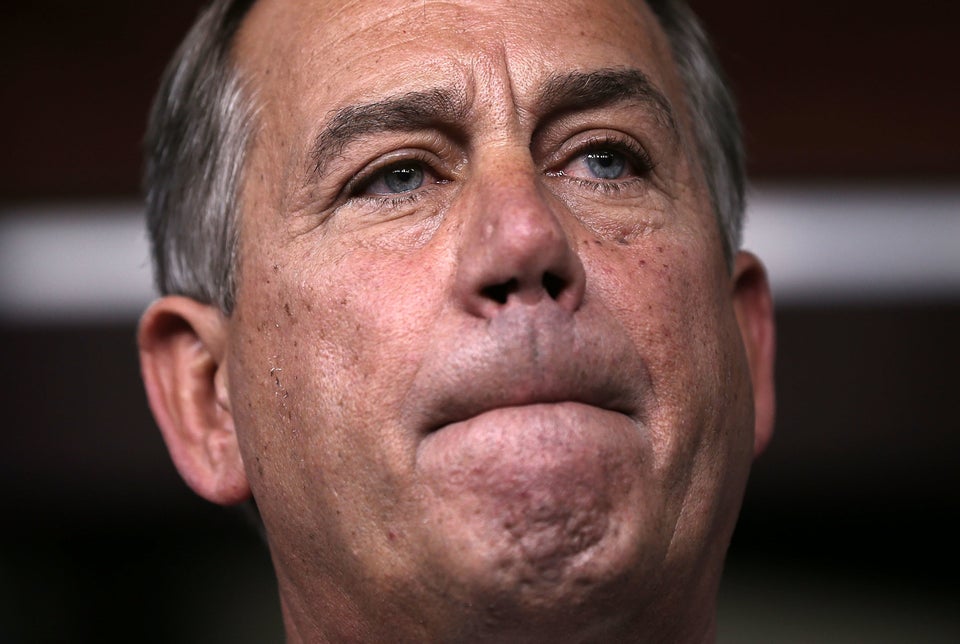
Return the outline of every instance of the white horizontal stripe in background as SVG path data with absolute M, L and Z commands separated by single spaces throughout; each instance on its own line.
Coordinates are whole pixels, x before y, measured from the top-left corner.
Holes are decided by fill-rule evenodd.
M 758 188 L 751 193 L 744 247 L 756 251 L 767 265 L 775 296 L 779 304 L 823 304 L 845 302 L 901 302 L 939 300 L 960 300 L 960 186 L 949 188 L 895 188 L 875 189 L 780 187 Z
M 847 187 L 827 188 L 812 186 L 762 186 L 752 190 L 744 246 L 758 254 L 767 265 L 778 306 L 838 303 L 887 303 L 946 300 L 960 301 L 960 187 L 859 189 Z M 138 205 L 121 203 L 96 206 L 75 204 L 0 208 L 0 319 L 22 322 L 121 322 L 134 320 L 153 296 L 142 211 Z
M 153 296 L 149 253 L 142 210 L 138 204 L 83 205 L 67 204 L 4 210 L 0 215 L 0 317 L 7 320 L 61 323 L 84 322 L 119 322 L 136 319 Z

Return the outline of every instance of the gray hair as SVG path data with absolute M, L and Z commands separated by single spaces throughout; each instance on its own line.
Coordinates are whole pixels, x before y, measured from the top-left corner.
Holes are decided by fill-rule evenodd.
M 231 51 L 235 33 L 254 0 L 215 0 L 198 18 L 165 72 L 149 118 L 146 140 L 146 162 L 145 177 L 147 221 L 152 247 L 155 278 L 159 292 L 185 295 L 206 303 L 216 303 L 226 314 L 232 311 L 235 292 L 235 266 L 237 258 L 239 200 L 246 149 L 252 134 L 255 114 L 249 93 L 245 91 L 240 69 L 232 60 Z
M 647 0 L 648 4 L 657 16 L 670 42 L 672 53 L 685 89 L 687 104 L 692 121 L 702 169 L 721 234 L 728 263 L 732 267 L 733 254 L 741 247 L 745 210 L 745 182 L 744 153 L 741 128 L 734 99 L 704 29 L 688 5 L 681 0 Z
M 255 105 L 231 53 L 234 36 L 254 0 L 215 0 L 201 13 L 164 74 L 151 114 L 145 143 L 146 155 L 145 183 L 148 227 L 152 246 L 155 279 L 160 293 L 185 295 L 203 302 L 216 304 L 228 315 L 234 306 L 241 185 L 246 152 L 255 124 Z M 729 262 L 740 245 L 744 210 L 744 169 L 740 127 L 733 101 L 703 28 L 683 0 L 647 0 L 668 36 L 685 90 L 702 168 Z

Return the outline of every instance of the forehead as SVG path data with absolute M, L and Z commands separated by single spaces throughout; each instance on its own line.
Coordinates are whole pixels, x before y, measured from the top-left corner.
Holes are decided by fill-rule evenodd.
M 524 98 L 534 96 L 543 79 L 561 72 L 616 67 L 638 68 L 670 96 L 675 88 L 665 38 L 646 4 L 621 0 L 551 0 L 472 0 L 411 2 L 407 0 L 305 0 L 259 0 L 247 17 L 237 39 L 236 53 L 241 68 L 250 75 L 263 106 L 284 120 L 307 115 L 311 118 L 349 104 L 377 99 L 381 96 L 432 87 L 462 87 L 472 97 L 496 87 L 522 110 Z

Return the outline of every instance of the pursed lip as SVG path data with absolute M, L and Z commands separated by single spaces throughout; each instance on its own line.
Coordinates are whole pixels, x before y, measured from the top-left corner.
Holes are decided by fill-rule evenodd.
M 569 402 L 580 403 L 623 414 L 644 423 L 651 393 L 650 378 L 644 362 L 623 329 L 606 320 L 581 323 L 567 317 L 531 314 L 527 311 L 504 317 L 480 329 L 470 328 L 441 336 L 423 362 L 407 393 L 406 417 L 422 436 L 499 408 Z
M 449 425 L 468 420 L 497 409 L 538 405 L 575 402 L 621 413 L 627 416 L 634 416 L 636 411 L 624 394 L 595 382 L 572 384 L 563 379 L 559 383 L 555 379 L 557 374 L 551 374 L 551 381 L 537 380 L 535 376 L 507 392 L 498 387 L 494 391 L 478 389 L 473 392 L 448 397 L 437 405 L 435 413 L 424 426 L 427 434 L 440 430 Z

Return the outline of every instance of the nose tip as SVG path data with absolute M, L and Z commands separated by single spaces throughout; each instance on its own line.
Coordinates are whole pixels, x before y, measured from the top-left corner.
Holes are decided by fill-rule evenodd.
M 571 314 L 580 307 L 585 289 L 585 272 L 581 261 L 550 203 L 534 189 L 506 195 L 486 195 L 485 204 L 466 227 L 458 270 L 459 289 L 466 308 L 473 315 L 491 319 L 510 306 L 547 304 L 557 306 Z

